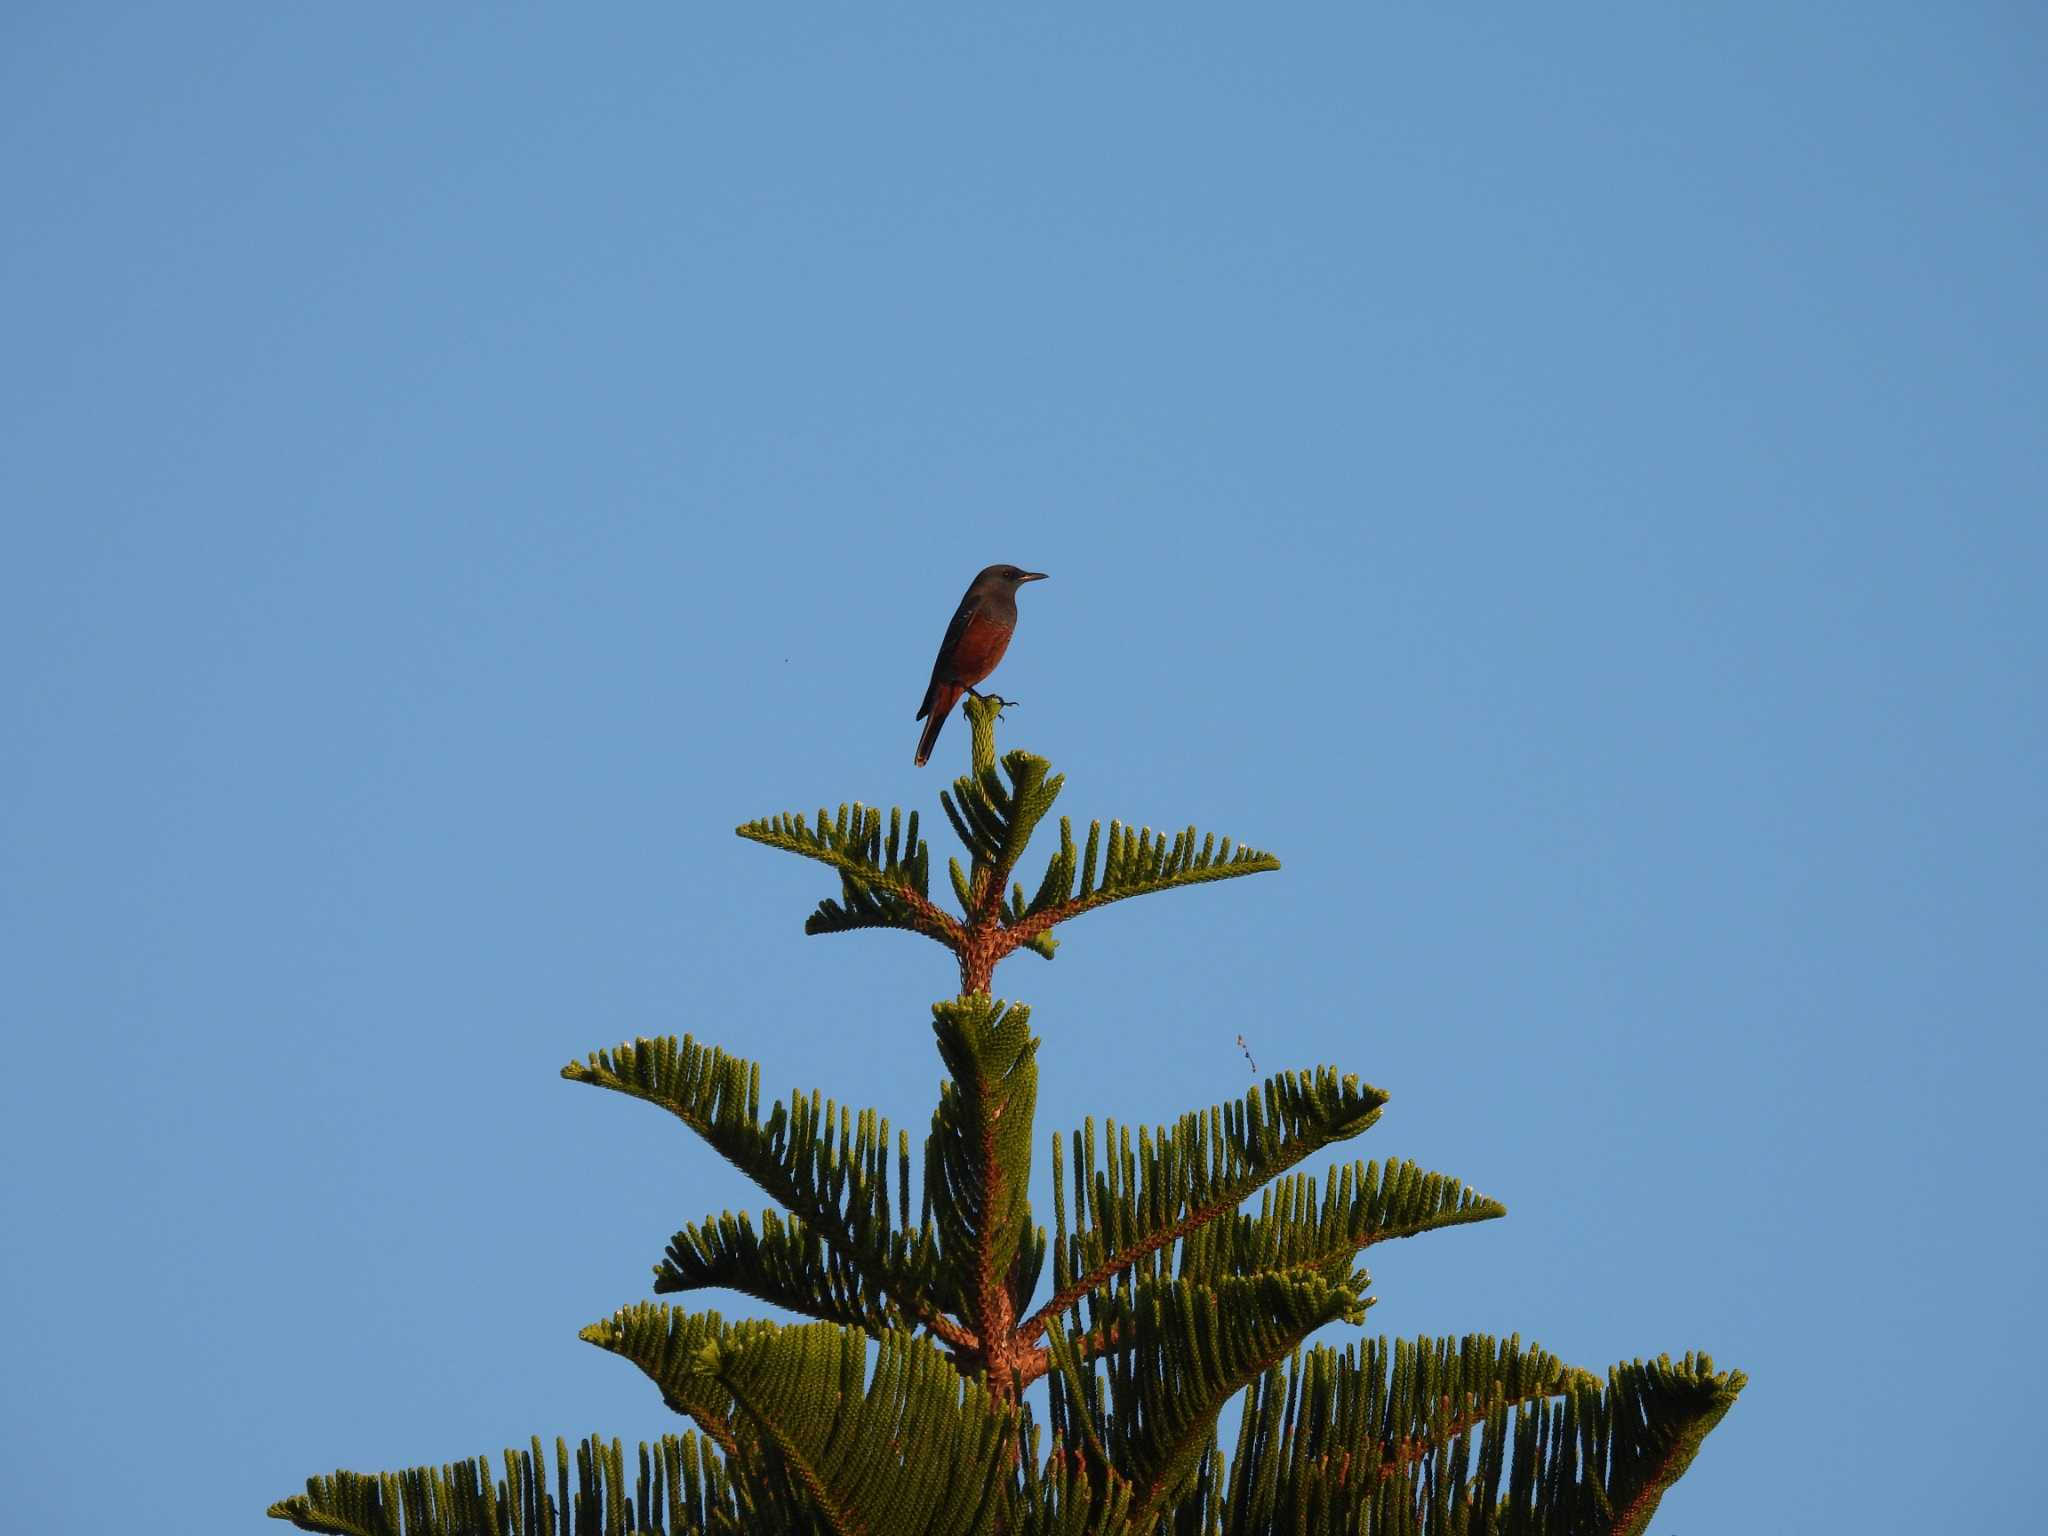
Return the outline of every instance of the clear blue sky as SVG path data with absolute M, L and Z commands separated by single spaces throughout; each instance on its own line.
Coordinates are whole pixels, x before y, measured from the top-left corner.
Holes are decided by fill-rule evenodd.
M 1583 1365 L 1704 1347 L 1753 1383 L 1658 1523 L 1669 1532 L 2016 1528 L 2032 1513 L 2044 1263 L 2040 1089 L 2047 999 L 2048 27 L 2036 6 L 1074 8 L 1030 16 L 954 8 L 64 7 L 19 3 L 0 22 L 0 513 L 0 998 L 6 1035 L 0 1449 L 20 1530 L 249 1530 L 310 1471 L 432 1462 L 595 1428 L 636 1440 L 672 1426 L 649 1387 L 574 1331 L 634 1298 L 675 1227 L 755 1197 L 654 1111 L 558 1081 L 562 1062 L 634 1034 L 687 1030 L 763 1061 L 769 1091 L 818 1087 L 921 1127 L 938 1073 L 925 1010 L 953 981 L 940 949 L 900 936 L 803 937 L 825 873 L 734 839 L 739 820 L 851 798 L 931 809 L 965 733 L 915 771 L 913 712 L 952 603 L 989 560 L 1046 569 L 997 683 L 1022 702 L 1005 739 L 1055 759 L 1073 812 L 1217 829 L 1279 852 L 1283 873 L 1111 909 L 998 974 L 1043 1034 L 1042 1129 L 1101 1114 L 1155 1121 L 1244 1091 L 1241 1030 L 1266 1069 L 1333 1061 L 1395 1095 L 1359 1156 L 1413 1156 L 1506 1200 L 1509 1219 L 1381 1251 L 1376 1331 L 1519 1330 Z

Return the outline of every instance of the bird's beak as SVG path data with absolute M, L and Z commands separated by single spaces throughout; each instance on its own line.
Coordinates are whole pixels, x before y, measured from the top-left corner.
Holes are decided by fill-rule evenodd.
M 1022 582 L 1047 579 L 1047 573 L 1026 573 L 1017 579 Z

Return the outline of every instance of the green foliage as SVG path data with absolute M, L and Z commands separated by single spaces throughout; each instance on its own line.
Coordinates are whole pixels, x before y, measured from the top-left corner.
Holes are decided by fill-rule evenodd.
M 826 863 L 841 874 L 842 900 L 825 899 L 806 923 L 805 932 L 815 934 L 875 927 L 901 928 L 946 941 L 951 921 L 929 903 L 929 847 L 918 835 L 918 815 L 892 809 L 885 839 L 879 810 L 856 803 L 840 806 L 836 820 L 820 807 L 814 827 L 800 814 L 782 813 L 739 826 L 738 836 Z
M 800 1091 L 763 1109 L 758 1065 L 686 1037 L 641 1040 L 590 1055 L 562 1075 L 660 1106 L 758 1185 L 775 1208 L 709 1216 L 674 1233 L 654 1274 L 657 1293 L 732 1289 L 815 1320 L 792 1326 L 639 1302 L 581 1335 L 638 1366 L 693 1431 L 642 1446 L 632 1487 L 619 1443 L 593 1439 L 556 1450 L 553 1482 L 540 1443 L 503 1456 L 385 1475 L 317 1477 L 270 1513 L 339 1536 L 973 1536 L 1591 1536 L 1639 1532 L 1745 1384 L 1701 1355 L 1614 1366 L 1604 1381 L 1510 1337 L 1310 1345 L 1317 1329 L 1363 1321 L 1371 1278 L 1357 1260 L 1372 1244 L 1503 1216 L 1505 1208 L 1460 1181 L 1399 1159 L 1331 1165 L 1319 1182 L 1299 1165 L 1376 1124 L 1388 1095 L 1331 1067 L 1277 1074 L 1242 1099 L 1136 1129 L 1108 1120 L 1053 1139 L 1053 1231 L 1049 1240 L 1029 1205 L 1039 1049 L 1027 1008 L 992 997 L 994 966 L 1020 947 L 1051 956 L 1057 924 L 1110 901 L 1279 867 L 1272 855 L 1198 834 L 1092 823 L 1082 847 L 1062 817 L 1059 845 L 1031 896 L 1013 874 L 1064 787 L 1043 758 L 994 750 L 998 700 L 969 699 L 974 767 L 940 796 L 968 862 L 949 861 L 958 914 L 934 904 L 917 816 L 863 806 L 749 822 L 739 835 L 828 864 L 842 883 L 805 924 L 810 933 L 888 926 L 926 934 L 957 956 L 962 992 L 931 1009 L 943 1076 L 916 1179 L 908 1136 L 877 1113 Z M 1218 1415 L 1236 1397 L 1244 1404 L 1232 1457 L 1217 1442 Z M 1021 1393 L 1046 1378 L 1050 1433 L 1042 1438 Z M 1050 1250 L 1051 1291 L 1032 1309 Z
M 964 1297 L 977 1332 L 1008 1324 L 1035 1286 L 1044 1257 L 1044 1236 L 1033 1227 L 1028 1200 L 1037 1074 L 1035 1038 L 1028 1032 L 1029 1010 L 972 994 L 933 1007 L 938 1046 L 952 1080 L 943 1083 L 926 1152 L 926 1199 L 935 1216 L 948 1293 Z
M 941 804 L 969 859 L 948 861 L 959 916 L 939 908 L 929 897 L 929 848 L 918 836 L 918 815 L 891 809 L 884 834 L 882 813 L 861 803 L 841 804 L 835 817 L 820 807 L 814 824 L 791 812 L 760 818 L 736 828 L 740 837 L 826 863 L 842 877 L 840 900 L 824 899 L 804 925 L 811 935 L 885 926 L 923 934 L 953 949 L 961 961 L 965 992 L 987 991 L 988 972 L 997 960 L 1021 947 L 1050 958 L 1058 946 L 1052 928 L 1086 911 L 1130 897 L 1280 868 L 1274 855 L 1189 827 L 1171 836 L 1119 821 L 1091 822 L 1084 847 L 1076 844 L 1070 819 L 1060 821 L 1060 844 L 1031 897 L 1011 878 L 1033 833 L 1065 785 L 1045 759 L 1019 750 L 996 759 L 992 728 L 1000 701 L 971 699 L 963 706 L 974 726 L 973 770 L 941 793 Z
M 1334 1279 L 1349 1268 L 1352 1257 L 1374 1243 L 1504 1216 L 1506 1207 L 1446 1175 L 1426 1171 L 1408 1160 L 1331 1166 L 1319 1197 L 1315 1178 L 1290 1174 L 1262 1191 L 1257 1215 L 1238 1211 L 1191 1234 L 1184 1240 L 1179 1269 L 1182 1276 L 1199 1277 L 1301 1268 L 1328 1270 Z
M 988 1508 L 1019 1536 L 1335 1536 L 1638 1535 L 1746 1382 L 1700 1355 L 1616 1365 L 1603 1382 L 1515 1339 L 1370 1340 L 1340 1349 L 1310 1346 L 1250 1384 L 1228 1468 L 1212 1436 L 1175 1460 L 1192 1469 L 1170 1511 L 1142 1512 L 1132 1484 L 1103 1474 L 1078 1420 L 1072 1448 L 1057 1437 L 1047 1458 L 1019 1412 L 1020 1438 L 1035 1449 L 1008 1465 L 1005 1411 L 963 1384 L 935 1351 L 911 1349 L 853 1393 L 852 1336 L 831 1329 L 776 1330 L 764 1324 L 743 1344 L 706 1347 L 703 1333 L 662 1319 L 639 1335 L 648 1375 L 698 1378 L 689 1396 L 757 1405 L 736 1414 L 754 1459 L 729 1461 L 695 1432 L 640 1444 L 634 1478 L 618 1441 L 556 1442 L 554 1473 L 537 1438 L 529 1451 L 507 1450 L 495 1481 L 488 1458 L 367 1477 L 345 1472 L 309 1479 L 306 1493 L 271 1506 L 271 1515 L 334 1536 L 707 1536 L 714 1532 L 823 1533 L 857 1528 L 830 1522 L 792 1462 L 773 1463 L 754 1414 L 781 1415 L 801 1463 L 875 1532 L 972 1530 Z M 847 1447 L 877 1443 L 888 1448 L 871 1469 Z M 793 1349 L 777 1335 L 810 1334 Z
M 941 791 L 940 803 L 975 867 L 989 870 L 988 886 L 1000 893 L 1036 827 L 1056 799 L 1064 783 L 1064 776 L 1050 776 L 1049 761 L 1022 751 L 1012 751 L 1001 760 L 1001 775 L 992 766 L 956 780 L 950 792 Z M 970 904 L 956 860 L 953 867 L 956 893 L 962 893 L 963 905 Z
M 1533 1347 L 1473 1334 L 1463 1340 L 1372 1341 L 1356 1347 L 1308 1349 L 1248 1392 L 1229 1478 L 1205 1486 L 1201 1528 L 1228 1534 L 1372 1532 L 1378 1536 L 1472 1536 L 1481 1532 L 1638 1534 L 1746 1381 L 1739 1372 L 1717 1373 L 1704 1355 L 1614 1367 L 1606 1384 Z
M 737 1415 L 733 1398 L 716 1377 L 698 1368 L 705 1351 L 717 1347 L 741 1347 L 774 1331 L 776 1324 L 751 1319 L 728 1325 L 717 1312 L 687 1314 L 660 1304 L 638 1303 L 580 1331 L 581 1339 L 632 1361 L 656 1383 L 668 1408 L 693 1420 L 699 1429 L 729 1454 L 739 1448 L 745 1424 Z
M 1061 847 L 1051 860 L 1036 894 L 1027 902 L 1018 886 L 1003 914 L 1012 927 L 1029 931 L 1129 897 L 1281 868 L 1276 856 L 1187 826 L 1169 841 L 1165 833 L 1112 820 L 1105 838 L 1100 821 L 1091 822 L 1085 846 L 1077 850 L 1069 819 L 1061 818 Z
M 656 1271 L 654 1291 L 662 1295 L 717 1288 L 734 1290 L 812 1318 L 860 1326 L 878 1338 L 908 1324 L 908 1315 L 888 1291 L 886 1280 L 866 1270 L 802 1219 L 764 1210 L 758 1232 L 749 1214 L 728 1212 L 688 1226 L 673 1237 Z
M 962 1375 L 931 1345 L 902 1333 L 882 1339 L 870 1377 L 867 1339 L 860 1331 L 819 1324 L 704 1330 L 697 1320 L 658 1306 L 639 1306 L 584 1331 L 584 1338 L 633 1361 L 657 1385 L 666 1401 L 688 1413 L 731 1453 L 731 1475 L 759 1515 L 782 1521 L 774 1529 L 973 1536 L 989 1529 L 1009 1505 L 1008 1473 L 1022 1422 L 1020 1413 Z
M 1329 1144 L 1361 1134 L 1377 1120 L 1388 1096 L 1352 1077 L 1325 1068 L 1317 1073 L 1282 1073 L 1238 1102 L 1183 1116 L 1172 1130 L 1139 1128 L 1135 1150 L 1129 1128 L 1107 1123 L 1107 1164 L 1100 1164 L 1093 1120 L 1073 1135 L 1073 1230 L 1069 1232 L 1059 1139 L 1054 1140 L 1055 1225 L 1055 1297 L 1032 1319 L 1035 1325 L 1137 1265 L 1149 1263 L 1148 1274 L 1159 1276 L 1170 1244 L 1195 1237 L 1270 1180 Z
M 1463 1340 L 1371 1341 L 1360 1347 L 1310 1349 L 1296 1355 L 1288 1369 L 1273 1371 L 1247 1395 L 1227 1494 L 1228 1524 L 1237 1529 L 1351 1530 L 1362 1519 L 1370 1529 L 1400 1530 L 1427 1510 L 1453 1460 L 1465 1464 L 1465 1438 L 1476 1427 L 1505 1424 L 1508 1410 L 1568 1391 L 1584 1378 L 1541 1350 L 1473 1334 Z
M 1290 1353 L 1309 1333 L 1329 1322 L 1362 1319 L 1366 1304 L 1355 1290 L 1312 1273 L 1224 1279 L 1213 1286 L 1150 1280 L 1110 1297 L 1097 1321 L 1095 1340 L 1122 1333 L 1129 1347 L 1106 1353 L 1052 1325 L 1051 1352 L 1058 1371 L 1053 1377 L 1051 1423 L 1058 1439 L 1085 1449 L 1103 1476 L 1131 1486 L 1140 1518 L 1160 1512 L 1191 1478 L 1208 1445 L 1218 1415 L 1231 1397 Z
M 267 1513 L 306 1530 L 341 1536 L 571 1536 L 630 1536 L 703 1536 L 740 1529 L 741 1510 L 721 1458 L 694 1433 L 639 1445 L 637 1473 L 630 1496 L 626 1490 L 626 1464 L 620 1442 L 591 1437 L 576 1446 L 573 1463 L 565 1441 L 556 1440 L 554 1477 L 538 1436 L 529 1450 L 506 1449 L 503 1474 L 494 1481 L 488 1457 L 373 1476 L 345 1472 L 309 1479 L 306 1493 L 273 1504 Z
M 746 1216 L 709 1218 L 676 1234 L 657 1273 L 657 1291 L 675 1292 L 713 1285 L 727 1286 L 823 1320 L 861 1323 L 879 1334 L 958 1309 L 960 1299 L 947 1284 L 931 1228 L 910 1225 L 908 1148 L 899 1135 L 892 1171 L 889 1122 L 873 1110 L 852 1111 L 820 1096 L 793 1094 L 761 1118 L 759 1065 L 685 1037 L 638 1040 L 566 1066 L 563 1077 L 627 1094 L 667 1110 L 787 1210 L 757 1233 Z M 891 1171 L 898 1195 L 892 1209 Z
M 1063 777 L 1048 777 L 1050 764 L 1025 752 L 1012 752 L 1001 759 L 1007 787 L 992 767 L 960 779 L 940 798 L 957 835 L 970 853 L 974 874 L 964 873 L 956 859 L 950 866 L 955 893 L 969 914 L 996 913 L 1002 928 L 1018 944 L 1050 958 L 1055 944 L 1048 931 L 1056 924 L 1115 900 L 1280 868 L 1275 856 L 1187 828 L 1172 837 L 1111 820 L 1106 838 L 1100 821 L 1091 822 L 1085 847 L 1076 846 L 1071 820 L 1061 817 L 1059 846 L 1031 897 L 1009 878 L 1030 835 L 1062 789 Z

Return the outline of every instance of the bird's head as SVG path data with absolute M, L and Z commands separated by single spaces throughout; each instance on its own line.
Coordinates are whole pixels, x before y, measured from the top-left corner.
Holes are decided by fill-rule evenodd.
M 986 568 L 977 576 L 976 585 L 1000 586 L 1013 591 L 1024 582 L 1046 579 L 1046 573 L 1030 572 L 1012 564 L 997 564 Z

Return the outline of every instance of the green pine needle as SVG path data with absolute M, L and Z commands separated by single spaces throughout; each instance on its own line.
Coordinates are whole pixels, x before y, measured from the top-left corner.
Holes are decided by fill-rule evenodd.
M 1060 821 L 1060 844 L 1029 896 L 1025 882 L 1012 878 L 1032 837 L 1065 785 L 1045 759 L 1021 750 L 993 756 L 994 701 L 968 701 L 979 745 L 987 738 L 986 758 L 977 746 L 976 767 L 940 793 L 941 806 L 968 859 L 949 861 L 950 881 L 960 912 L 947 912 L 930 899 L 930 850 L 918 837 L 916 813 L 889 812 L 886 834 L 881 811 L 857 802 L 843 803 L 834 816 L 821 807 L 814 822 L 791 812 L 761 818 L 736 828 L 739 836 L 825 863 L 841 875 L 841 896 L 822 900 L 804 925 L 809 935 L 891 927 L 922 934 L 953 949 L 969 972 L 969 950 L 992 941 L 995 959 L 1021 948 L 1051 959 L 1057 947 L 1052 928 L 1087 911 L 1127 898 L 1280 868 L 1274 855 L 1187 827 L 1173 836 L 1117 821 L 1091 823 L 1084 850 L 1076 846 L 1070 820 Z M 980 976 L 969 987 L 986 988 Z
M 888 1121 L 873 1110 L 852 1111 L 816 1094 L 793 1094 L 762 1117 L 758 1065 L 685 1037 L 637 1040 L 564 1067 L 563 1077 L 627 1094 L 667 1110 L 801 1222 L 768 1248 L 713 1219 L 677 1234 L 658 1273 L 658 1289 L 681 1290 L 700 1284 L 728 1285 L 835 1322 L 869 1318 L 886 1327 L 906 1318 L 947 1332 L 944 1314 L 958 1309 L 938 1262 L 933 1239 L 890 1194 L 892 1141 Z M 822 1247 L 815 1265 L 801 1251 L 813 1238 Z
M 693 1432 L 639 1443 L 637 1473 L 628 1490 L 626 1457 L 619 1442 L 593 1436 L 575 1446 L 573 1461 L 565 1441 L 556 1439 L 554 1476 L 539 1437 L 533 1437 L 530 1450 L 506 1449 L 502 1475 L 494 1478 L 489 1457 L 372 1476 L 344 1472 L 309 1479 L 306 1493 L 272 1505 L 268 1513 L 306 1530 L 346 1536 L 558 1536 L 587 1531 L 611 1536 L 660 1531 L 666 1536 L 705 1536 L 742 1529 L 743 1509 L 720 1456 Z
M 1106 1458 L 1109 1469 L 1136 1490 L 1140 1516 L 1162 1512 L 1200 1468 L 1220 1409 L 1233 1395 L 1288 1356 L 1312 1331 L 1330 1322 L 1361 1319 L 1366 1304 L 1354 1289 L 1313 1274 L 1267 1275 L 1206 1286 L 1176 1280 L 1143 1282 L 1118 1299 L 1116 1319 L 1105 1323 L 1128 1334 L 1132 1347 L 1104 1358 L 1095 1339 L 1069 1337 L 1055 1326 L 1048 1343 L 1060 1370 L 1053 1378 L 1054 1427 L 1073 1422 L 1092 1453 Z
M 1107 1124 L 1104 1151 L 1099 1158 L 1093 1122 L 1072 1137 L 1072 1229 L 1063 1205 L 1056 1210 L 1054 1297 L 1038 1309 L 1027 1326 L 1034 1333 L 1062 1310 L 1134 1270 L 1161 1277 L 1170 1246 L 1233 1213 L 1244 1198 L 1326 1146 L 1359 1135 L 1377 1121 L 1388 1095 L 1327 1066 L 1311 1072 L 1280 1073 L 1239 1101 L 1183 1116 L 1173 1128 L 1139 1128 L 1134 1146 L 1130 1128 Z M 1219 1277 L 1225 1265 L 1208 1270 Z

